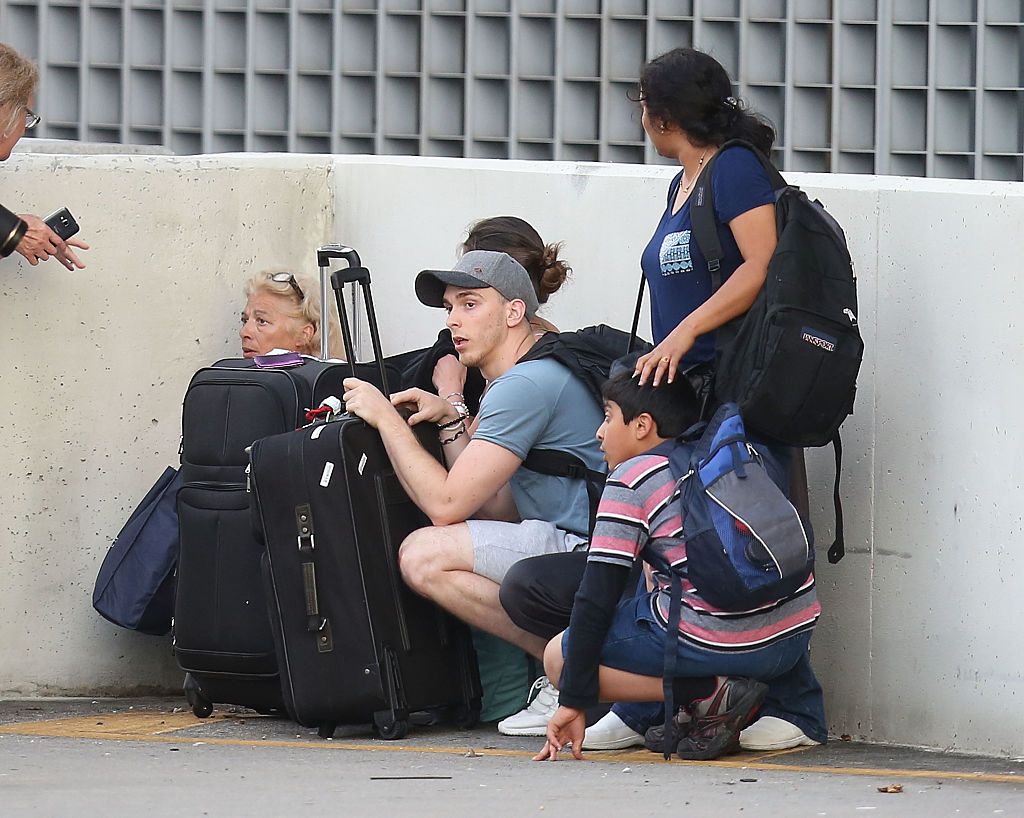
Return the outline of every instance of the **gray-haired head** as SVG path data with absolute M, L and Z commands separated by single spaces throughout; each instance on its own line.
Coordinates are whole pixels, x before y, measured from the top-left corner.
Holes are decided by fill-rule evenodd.
M 37 88 L 38 80 L 38 71 L 34 63 L 20 54 L 9 45 L 0 43 L 0 131 L 5 136 L 13 132 L 17 125 L 19 118 L 24 118 L 25 110 Z

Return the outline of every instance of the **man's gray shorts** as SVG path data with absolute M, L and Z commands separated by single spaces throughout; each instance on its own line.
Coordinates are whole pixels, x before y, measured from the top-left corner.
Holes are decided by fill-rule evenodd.
M 551 523 L 537 520 L 528 520 L 518 523 L 481 520 L 467 520 L 474 551 L 474 572 L 500 583 L 513 564 L 525 558 L 545 554 L 570 552 L 587 543 L 586 538 L 561 530 Z

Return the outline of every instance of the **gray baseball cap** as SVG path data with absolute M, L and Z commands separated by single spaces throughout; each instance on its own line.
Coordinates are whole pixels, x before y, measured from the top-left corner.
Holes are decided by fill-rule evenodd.
M 527 271 L 508 254 L 490 251 L 474 250 L 465 253 L 451 270 L 424 270 L 417 275 L 415 282 L 415 292 L 422 304 L 434 307 L 442 307 L 445 288 L 450 285 L 472 289 L 493 288 L 508 300 L 521 300 L 526 304 L 526 316 L 533 317 L 539 308 L 537 296 Z

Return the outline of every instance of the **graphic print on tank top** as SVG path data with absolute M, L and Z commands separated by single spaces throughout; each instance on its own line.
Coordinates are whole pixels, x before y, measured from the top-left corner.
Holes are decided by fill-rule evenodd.
M 659 257 L 662 275 L 667 276 L 693 271 L 693 264 L 690 252 L 690 230 L 668 233 L 664 238 L 660 250 Z

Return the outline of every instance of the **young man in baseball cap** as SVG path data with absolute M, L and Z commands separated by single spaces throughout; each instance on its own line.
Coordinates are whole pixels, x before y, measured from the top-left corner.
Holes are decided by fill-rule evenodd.
M 603 459 L 594 432 L 604 417 L 583 382 L 552 358 L 519 362 L 536 341 L 528 321 L 538 309 L 537 297 L 526 270 L 507 253 L 469 251 L 449 270 L 425 270 L 416 277 L 415 292 L 422 303 L 447 310 L 447 323 L 461 363 L 480 370 L 488 384 L 470 434 L 466 409 L 459 395 L 437 396 L 419 389 L 405 390 L 387 398 L 371 385 L 356 379 L 346 379 L 345 408 L 379 430 L 398 477 L 413 501 L 429 516 L 433 525 L 410 534 L 400 549 L 400 569 L 408 585 L 465 621 L 541 657 L 546 641 L 515 626 L 499 603 L 499 586 L 507 570 L 520 559 L 541 554 L 567 552 L 586 545 L 589 523 L 588 494 L 583 480 L 539 474 L 522 466 L 533 448 L 570 452 L 594 470 L 604 471 Z M 422 421 L 437 422 L 448 470 L 419 445 L 410 427 Z M 521 725 L 526 734 L 542 734 L 548 713 L 535 725 Z M 395 408 L 400 405 L 415 410 L 406 421 Z M 555 691 L 545 691 L 545 703 Z

